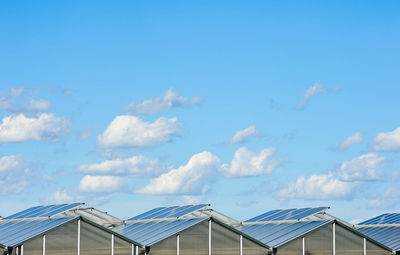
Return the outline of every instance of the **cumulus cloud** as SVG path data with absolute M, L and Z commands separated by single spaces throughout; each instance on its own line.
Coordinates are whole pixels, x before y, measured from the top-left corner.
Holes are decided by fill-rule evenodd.
M 42 112 L 50 109 L 51 105 L 50 101 L 43 99 L 34 99 L 26 89 L 22 87 L 12 87 L 7 89 L 0 91 L 0 110 L 3 110 L 14 113 L 23 113 L 28 114 Z
M 129 175 L 135 177 L 142 177 L 155 176 L 168 169 L 166 165 L 161 163 L 159 160 L 153 160 L 141 155 L 122 159 L 120 158 L 109 160 L 104 161 L 100 163 L 84 164 L 80 166 L 80 171 L 85 173 L 98 174 L 124 174 Z
M 374 149 L 380 151 L 400 151 L 400 127 L 399 127 L 394 130 L 390 132 L 385 133 L 383 132 L 378 134 L 374 139 L 372 143 L 373 150 Z
M 249 138 L 259 136 L 260 134 L 257 130 L 255 126 L 251 126 L 249 127 L 239 131 L 233 136 L 234 137 L 225 143 L 225 144 L 229 145 L 232 144 L 241 143 L 249 139 Z
M 16 194 L 22 192 L 26 187 L 30 185 L 33 177 L 32 164 L 20 156 L 10 155 L 12 156 L 4 156 L 0 158 L 0 194 L 3 195 Z
M 171 140 L 173 135 L 177 134 L 181 130 L 182 125 L 177 118 L 167 118 L 161 117 L 152 123 L 143 121 L 139 118 L 135 116 L 125 115 L 120 115 L 114 119 L 103 133 L 98 136 L 98 144 L 103 147 L 148 147 L 160 145 Z
M 249 151 L 246 147 L 241 147 L 236 151 L 233 159 L 231 162 L 230 166 L 224 164 L 223 170 L 225 175 L 229 177 L 250 176 L 258 176 L 268 174 L 272 172 L 279 165 L 281 161 L 280 160 L 272 159 L 271 158 L 276 151 L 276 148 L 266 148 L 262 150 L 259 154 Z
M 400 198 L 399 187 L 389 187 L 382 193 L 378 194 L 373 197 L 369 199 L 368 206 L 375 209 L 389 209 L 393 210 L 395 208 L 399 208 Z
M 119 190 L 124 186 L 125 182 L 123 178 L 122 177 L 114 176 L 101 176 L 85 175 L 80 182 L 79 189 L 80 191 L 85 192 L 111 192 Z
M 382 175 L 382 169 L 385 158 L 380 156 L 376 153 L 367 153 L 353 159 L 349 161 L 342 162 L 339 172 L 338 170 L 338 175 L 342 180 L 347 181 L 360 181 L 377 180 L 381 179 Z
M 329 92 L 334 92 L 339 90 L 339 88 L 338 87 L 331 90 L 328 90 L 324 88 L 321 84 L 317 83 L 305 90 L 301 99 L 298 105 L 298 109 L 302 109 L 306 104 L 314 95 Z
M 0 143 L 11 142 L 20 142 L 30 140 L 34 140 L 39 141 L 43 140 L 56 141 L 61 137 L 66 134 L 69 128 L 69 121 L 63 118 L 56 117 L 52 114 L 47 114 L 43 113 L 35 117 L 28 117 L 23 114 L 13 115 L 8 116 L 3 118 L 0 127 Z
M 346 150 L 353 145 L 358 144 L 362 142 L 363 142 L 363 137 L 361 133 L 360 132 L 356 132 L 356 133 L 346 138 L 337 148 L 338 150 L 342 151 Z
M 198 97 L 186 98 L 179 95 L 171 89 L 168 89 L 165 93 L 158 97 L 151 99 L 144 100 L 142 103 L 130 103 L 127 107 L 128 111 L 133 114 L 144 115 L 153 114 L 161 111 L 165 109 L 170 109 L 188 106 L 195 105 L 202 101 L 202 99 Z
M 332 173 L 327 174 L 313 175 L 308 178 L 308 179 L 303 176 L 299 177 L 295 183 L 291 183 L 285 188 L 279 191 L 278 195 L 280 198 L 287 199 L 296 198 L 316 200 L 333 199 L 344 199 L 349 197 L 353 192 L 357 185 L 357 183 L 348 182 L 342 181 L 338 178 Z
M 203 194 L 206 190 L 206 184 L 210 181 L 210 177 L 216 174 L 220 169 L 221 165 L 219 159 L 211 153 L 204 150 L 203 152 L 193 155 L 187 164 L 163 174 L 157 178 L 151 179 L 149 184 L 142 189 L 138 190 L 137 193 L 148 194 L 179 194 L 192 195 Z
M 59 190 L 61 191 L 56 191 L 47 196 L 46 201 L 47 203 L 52 204 L 56 204 L 69 203 L 74 201 L 73 197 L 71 196 L 67 190 Z

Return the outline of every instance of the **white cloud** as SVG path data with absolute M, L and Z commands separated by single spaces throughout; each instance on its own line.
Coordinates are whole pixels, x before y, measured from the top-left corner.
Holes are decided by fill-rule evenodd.
M 128 111 L 133 114 L 137 114 L 142 115 L 151 114 L 159 112 L 165 109 L 169 109 L 187 106 L 195 105 L 202 101 L 202 99 L 198 97 L 186 98 L 179 95 L 171 89 L 168 89 L 165 93 L 158 97 L 151 99 L 144 100 L 142 103 L 132 103 L 127 106 Z
M 383 165 L 385 158 L 380 156 L 376 153 L 368 153 L 360 156 L 349 161 L 343 162 L 338 172 L 338 176 L 345 181 L 356 181 L 377 180 L 381 179 L 382 173 L 381 169 Z
M 47 114 L 43 113 L 35 117 L 28 117 L 23 114 L 13 115 L 8 116 L 3 118 L 0 127 L 0 143 L 9 142 L 20 142 L 30 140 L 34 140 L 38 141 L 45 140 L 56 141 L 68 131 L 69 125 L 69 121 L 63 118 L 56 117 L 52 114 Z
M 47 203 L 52 204 L 56 204 L 69 203 L 74 201 L 73 197 L 71 196 L 67 190 L 63 190 L 59 191 L 56 191 L 47 196 L 46 201 Z
M 276 148 L 266 148 L 262 150 L 259 154 L 249 151 L 246 147 L 241 147 L 236 151 L 233 159 L 231 162 L 230 166 L 224 165 L 223 170 L 225 174 L 229 177 L 248 176 L 258 176 L 268 174 L 272 172 L 280 163 L 280 160 L 271 159 L 271 156 L 276 152 Z
M 342 151 L 345 150 L 346 150 L 353 145 L 358 144 L 362 142 L 363 142 L 363 137 L 361 133 L 360 132 L 356 132 L 356 133 L 348 137 L 339 145 L 337 149 Z
M 4 156 L 0 158 L 0 195 L 16 194 L 22 192 L 25 188 L 31 184 L 33 177 L 32 164 L 20 156 L 10 155 L 12 156 Z
M 123 159 L 120 158 L 109 160 L 104 161 L 100 163 L 84 164 L 80 166 L 80 170 L 85 173 L 106 174 L 125 174 L 136 177 L 145 177 L 158 175 L 168 169 L 166 165 L 162 164 L 159 160 L 153 160 L 141 155 Z
M 234 144 L 243 142 L 252 137 L 255 137 L 260 135 L 255 126 L 251 126 L 245 129 L 241 130 L 240 130 L 235 134 L 233 138 L 226 142 L 226 144 Z
M 303 176 L 299 177 L 295 183 L 291 183 L 285 188 L 281 190 L 278 194 L 279 197 L 286 199 L 290 198 L 311 199 L 321 200 L 330 199 L 341 199 L 349 197 L 352 194 L 353 190 L 357 185 L 356 183 L 346 182 L 342 181 L 336 177 L 335 177 L 333 173 L 329 173 L 327 174 L 313 175 L 307 179 Z
M 325 90 L 319 83 L 316 83 L 308 88 L 304 93 L 302 98 L 299 103 L 298 108 L 303 108 L 307 102 L 311 99 L 312 96 L 319 93 L 323 93 L 326 92 L 326 88 Z
M 400 127 L 399 127 L 394 130 L 390 132 L 384 133 L 383 132 L 378 134 L 374 139 L 372 143 L 372 147 L 376 150 L 381 151 L 399 151 L 400 149 Z
M 123 178 L 116 176 L 101 176 L 85 175 L 80 182 L 79 189 L 83 192 L 111 192 L 119 190 L 124 186 L 125 182 Z
M 178 133 L 182 126 L 182 125 L 177 118 L 170 118 L 170 119 L 162 117 L 152 123 L 146 122 L 135 116 L 125 115 L 120 115 L 114 119 L 103 133 L 98 136 L 98 144 L 103 147 L 147 147 L 160 145 L 171 140 L 173 135 Z
M 203 194 L 206 190 L 206 184 L 210 182 L 210 177 L 213 176 L 219 172 L 221 167 L 219 159 L 211 153 L 204 150 L 203 152 L 193 155 L 187 164 L 173 170 L 158 177 L 150 180 L 150 183 L 142 189 L 137 191 L 137 193 L 150 194 L 183 194 L 190 195 Z
M 26 89 L 22 87 L 12 87 L 7 89 L 0 91 L 0 110 L 8 111 L 14 113 L 26 113 L 24 114 L 42 112 L 47 110 L 51 108 L 51 104 L 48 100 L 42 99 L 37 100 L 31 97 L 30 93 Z
M 375 209 L 386 209 L 395 210 L 399 208 L 400 198 L 399 187 L 389 187 L 382 193 L 377 194 L 369 199 L 368 206 Z

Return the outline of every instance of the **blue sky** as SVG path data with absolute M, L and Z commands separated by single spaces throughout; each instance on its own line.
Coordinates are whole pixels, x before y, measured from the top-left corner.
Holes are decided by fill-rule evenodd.
M 1 196 L 0 215 L 4 216 L 32 205 L 78 201 L 82 201 L 125 219 L 156 206 L 206 202 L 221 212 L 242 220 L 271 209 L 312 206 L 331 206 L 331 213 L 347 220 L 362 219 L 387 211 L 400 211 L 400 156 L 399 87 L 400 3 L 395 1 L 113 1 L 1 1 L 0 6 L 0 118 L 0 192 Z

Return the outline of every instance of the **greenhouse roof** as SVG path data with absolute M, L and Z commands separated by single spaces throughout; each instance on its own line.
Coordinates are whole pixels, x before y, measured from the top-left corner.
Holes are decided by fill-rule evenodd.
M 156 208 L 139 215 L 129 219 L 127 220 L 134 220 L 153 219 L 172 218 L 181 217 L 188 214 L 204 209 L 210 205 L 208 204 L 201 204 L 197 205 L 188 205 L 182 206 L 162 207 Z
M 275 248 L 280 246 L 294 239 L 333 221 L 302 221 L 304 222 L 267 224 L 244 225 L 237 227 L 237 229 L 269 246 Z
M 355 226 L 358 231 L 381 243 L 395 251 L 400 251 L 400 213 L 389 213 L 387 214 L 383 214 L 365 221 Z
M 67 217 L 63 218 L 59 218 L 40 220 L 4 220 L 0 220 L 0 245 L 4 247 L 10 246 L 10 247 L 18 245 L 22 243 L 27 240 L 46 232 L 56 227 L 76 219 L 76 218 Z
M 301 208 L 272 210 L 250 219 L 240 224 L 237 228 L 244 233 L 258 240 L 271 247 L 276 248 L 311 231 L 332 222 L 336 219 L 324 212 L 330 207 L 317 207 L 315 208 Z
M 173 235 L 178 233 L 199 223 L 207 220 L 207 218 L 197 218 L 199 219 L 175 220 L 167 220 L 129 223 L 113 228 L 113 232 L 114 231 L 120 234 L 138 242 L 143 245 L 150 246 Z
M 81 207 L 85 203 L 73 203 L 71 204 L 64 204 L 54 205 L 38 206 L 32 207 L 23 211 L 17 213 L 4 218 L 5 220 L 12 219 L 32 218 L 35 217 L 50 217 L 67 212 L 67 211 Z
M 299 220 L 309 216 L 312 216 L 319 213 L 324 213 L 330 207 L 317 207 L 315 208 L 286 209 L 282 210 L 283 209 L 274 210 L 270 211 L 255 217 L 248 220 L 245 222 L 263 221 L 263 222 L 267 221 L 288 220 Z

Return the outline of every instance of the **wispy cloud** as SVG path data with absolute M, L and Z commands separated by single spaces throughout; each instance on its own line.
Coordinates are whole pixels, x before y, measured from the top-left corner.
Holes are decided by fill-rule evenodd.
M 4 156 L 0 158 L 0 194 L 5 195 L 16 194 L 21 192 L 27 187 L 32 184 L 34 175 L 32 163 L 22 157 L 22 156 L 11 155 L 9 156 Z
M 135 115 L 147 115 L 152 114 L 163 111 L 163 110 L 183 107 L 196 105 L 202 101 L 202 98 L 198 97 L 194 97 L 188 98 L 181 96 L 171 89 L 170 89 L 161 95 L 161 96 L 151 99 L 144 100 L 142 103 L 133 102 L 135 103 L 130 103 L 127 107 L 128 112 Z
M 301 99 L 298 105 L 298 109 L 302 109 L 312 97 L 318 94 L 330 92 L 334 92 L 339 90 L 339 87 L 335 88 L 332 90 L 328 90 L 324 88 L 321 84 L 317 83 L 305 90 Z
M 0 110 L 7 111 L 13 113 L 20 113 L 29 114 L 43 112 L 49 110 L 51 106 L 51 102 L 45 99 L 35 99 L 28 91 L 28 90 L 23 87 L 11 87 L 0 91 Z
M 399 127 L 394 130 L 390 132 L 384 133 L 385 132 L 380 133 L 373 139 L 372 144 L 372 148 L 378 151 L 400 151 L 400 127 Z
M 168 170 L 167 166 L 158 160 L 153 160 L 141 155 L 123 159 L 120 158 L 109 160 L 104 161 L 100 163 L 84 164 L 79 167 L 80 171 L 84 173 L 91 174 L 113 174 L 128 175 L 132 177 L 153 177 L 159 174 Z
M 242 143 L 253 137 L 258 137 L 260 136 L 260 132 L 258 131 L 257 130 L 255 126 L 249 126 L 249 127 L 242 130 L 237 131 L 237 132 L 233 137 L 233 138 L 229 140 L 224 143 L 226 145 L 230 145 L 240 143 Z
M 183 125 L 179 122 L 177 118 L 167 118 L 161 117 L 152 123 L 146 122 L 135 116 L 125 115 L 120 115 L 114 119 L 103 133 L 98 136 L 98 144 L 102 147 L 112 148 L 115 147 L 148 147 L 160 145 L 172 140 L 172 136 L 179 132 Z
M 383 172 L 382 168 L 385 158 L 379 156 L 375 153 L 367 153 L 348 161 L 344 161 L 341 165 L 339 169 L 331 171 L 325 174 L 316 174 L 309 177 L 299 176 L 296 182 L 291 182 L 278 192 L 278 197 L 284 199 L 294 198 L 320 200 L 335 199 L 348 199 L 353 196 L 358 187 L 368 181 L 382 180 Z
M 364 139 L 363 140 L 363 135 L 359 132 L 357 132 L 352 135 L 346 138 L 337 148 L 337 150 L 342 151 L 346 150 L 352 146 L 356 144 L 362 143 Z
M 23 114 L 13 115 L 8 116 L 3 118 L 0 127 L 0 143 L 13 142 L 21 142 L 31 140 L 42 141 L 40 140 L 57 141 L 68 132 L 70 124 L 69 121 L 63 118 L 56 117 L 52 114 L 42 113 L 35 117 L 28 117 Z
M 338 170 L 338 175 L 342 180 L 347 181 L 367 181 L 378 180 L 382 179 L 383 174 L 383 170 L 382 170 L 385 159 L 384 157 L 380 156 L 376 153 L 367 153 L 348 161 L 344 161 L 341 165 L 339 172 Z

